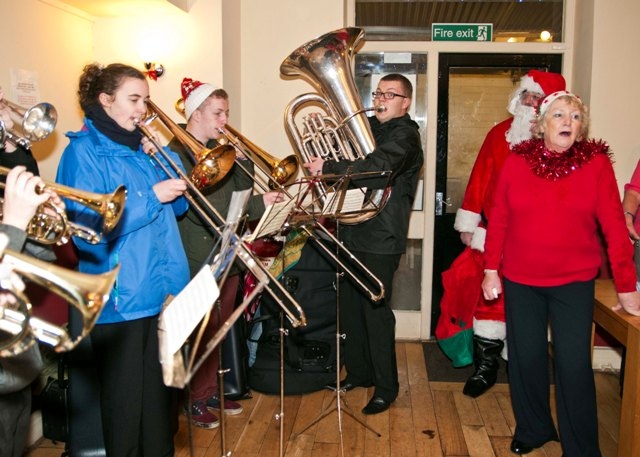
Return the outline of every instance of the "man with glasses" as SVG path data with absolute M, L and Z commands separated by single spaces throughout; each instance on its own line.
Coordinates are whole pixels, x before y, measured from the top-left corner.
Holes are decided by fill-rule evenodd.
M 344 354 L 347 376 L 341 383 L 341 389 L 347 391 L 357 387 L 375 387 L 372 398 L 362 410 L 364 414 L 376 414 L 385 411 L 397 397 L 399 388 L 395 350 L 395 318 L 390 306 L 393 276 L 405 251 L 410 214 L 423 161 L 422 145 L 418 124 L 411 120 L 408 111 L 411 104 L 413 89 L 411 82 L 401 74 L 388 74 L 380 79 L 378 86 L 373 95 L 376 112 L 369 120 L 376 143 L 376 148 L 362 160 L 326 161 L 316 158 L 304 165 L 313 174 L 335 174 L 339 175 L 378 171 L 391 171 L 390 184 L 391 194 L 385 206 L 375 217 L 356 225 L 342 225 L 339 229 L 339 237 L 344 244 L 384 285 L 386 297 L 375 303 L 356 285 L 347 278 L 340 283 L 340 329 L 346 335 Z M 386 178 L 367 181 L 367 188 L 382 188 L 388 183 Z M 336 384 L 329 384 L 327 388 L 335 390 Z
M 443 284 L 445 291 L 441 304 L 441 313 L 436 332 L 440 346 L 457 368 L 474 363 L 475 371 L 464 384 L 463 393 L 474 398 L 480 396 L 495 384 L 501 355 L 506 361 L 506 333 L 503 296 L 486 302 L 479 291 L 482 278 L 482 255 L 484 251 L 485 227 L 490 218 L 490 207 L 496 182 L 503 164 L 513 146 L 532 137 L 531 127 L 536 118 L 539 103 L 548 94 L 565 89 L 566 84 L 562 75 L 533 69 L 521 78 L 519 85 L 511 96 L 507 109 L 513 116 L 494 126 L 487 134 L 479 152 L 470 176 L 461 207 L 457 212 L 454 227 L 460 234 L 461 240 L 467 248 L 453 263 L 450 269 L 443 273 Z

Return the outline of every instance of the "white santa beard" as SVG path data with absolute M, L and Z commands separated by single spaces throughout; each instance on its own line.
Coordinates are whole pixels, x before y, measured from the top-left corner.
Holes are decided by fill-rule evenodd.
M 531 138 L 532 134 L 531 129 L 536 116 L 535 108 L 519 104 L 518 105 L 515 110 L 513 120 L 510 129 L 507 131 L 506 136 L 507 141 L 510 145 L 514 145 Z

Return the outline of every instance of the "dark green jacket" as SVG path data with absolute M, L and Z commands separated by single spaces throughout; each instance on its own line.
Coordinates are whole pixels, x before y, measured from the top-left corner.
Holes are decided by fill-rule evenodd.
M 187 256 L 192 277 L 199 271 L 213 248 L 217 239 L 216 232 L 209 225 L 203 222 L 195 209 L 191 208 L 179 222 L 179 227 L 184 248 Z M 220 182 L 202 192 L 222 217 L 226 219 L 233 191 L 253 188 L 254 180 L 235 163 L 231 169 Z M 168 146 L 180 156 L 183 165 L 189 175 L 194 165 L 191 155 L 180 141 L 174 137 Z M 249 220 L 259 219 L 265 210 L 262 195 L 254 195 L 249 200 L 246 210 Z M 253 167 L 251 161 L 247 160 L 241 163 L 253 173 Z M 218 144 L 215 140 L 211 140 L 205 147 L 212 148 Z

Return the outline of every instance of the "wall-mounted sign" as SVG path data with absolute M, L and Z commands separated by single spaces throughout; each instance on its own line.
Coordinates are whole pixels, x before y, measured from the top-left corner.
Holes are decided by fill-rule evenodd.
M 487 23 L 432 23 L 432 41 L 492 41 L 492 32 L 493 24 Z

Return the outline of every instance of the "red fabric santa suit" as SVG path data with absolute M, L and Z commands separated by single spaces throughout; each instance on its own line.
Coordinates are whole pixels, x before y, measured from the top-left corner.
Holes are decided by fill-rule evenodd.
M 531 138 L 528 128 L 525 132 L 510 132 L 515 117 L 511 117 L 494 126 L 487 134 L 474 164 L 460 209 L 457 211 L 454 228 L 461 233 L 472 233 L 471 243 L 442 275 L 445 292 L 441 304 L 441 315 L 436 328 L 436 336 L 441 347 L 456 367 L 468 365 L 473 362 L 472 335 L 495 340 L 505 340 L 506 335 L 503 298 L 501 294 L 496 300 L 486 301 L 480 292 L 483 275 L 482 258 L 486 233 L 485 224 L 490 218 L 490 209 L 498 178 L 503 165 L 511 150 L 512 144 Z M 565 81 L 561 74 L 532 70 L 521 78 L 519 86 L 510 99 L 508 110 L 520 121 L 530 116 L 534 112 L 523 114 L 522 106 L 533 106 L 521 100 L 524 93 L 543 95 L 566 89 Z M 506 347 L 502 354 L 506 360 Z

